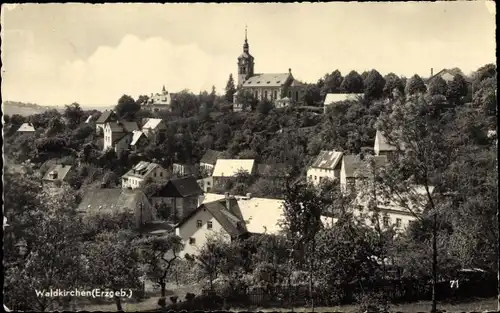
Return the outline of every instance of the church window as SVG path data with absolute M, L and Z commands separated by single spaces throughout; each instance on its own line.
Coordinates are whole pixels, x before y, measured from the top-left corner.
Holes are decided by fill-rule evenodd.
M 264 92 L 264 98 L 268 99 L 266 98 L 268 98 L 268 94 L 267 90 L 265 91 Z
M 288 91 L 288 97 L 291 98 L 291 91 Z
M 295 96 L 296 99 L 294 100 L 298 101 L 299 99 L 299 93 L 297 90 L 295 95 L 296 97 Z
M 267 81 L 267 84 L 270 84 L 270 81 Z
M 257 84 L 260 84 L 260 81 L 257 81 Z
M 275 89 L 273 97 L 275 99 L 277 99 L 277 92 Z

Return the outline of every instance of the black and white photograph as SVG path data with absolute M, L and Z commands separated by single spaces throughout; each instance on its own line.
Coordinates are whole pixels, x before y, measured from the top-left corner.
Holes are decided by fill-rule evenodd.
M 262 3 L 5 3 L 1 5 L 1 78 L 3 157 L 3 310 L 7 312 L 170 312 L 174 311 L 323 312 L 365 313 L 370 312 L 500 312 L 500 211 L 498 203 L 496 21 L 496 1 L 470 1 Z

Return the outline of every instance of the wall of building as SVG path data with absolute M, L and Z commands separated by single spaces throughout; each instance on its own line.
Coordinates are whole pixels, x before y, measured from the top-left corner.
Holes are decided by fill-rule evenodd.
M 153 197 L 152 202 L 154 206 L 158 206 L 163 203 L 175 209 L 177 213 L 177 216 L 180 220 L 189 214 L 197 208 L 199 204 L 199 199 L 197 195 L 192 197 L 181 198 L 165 197 Z
M 180 252 L 180 256 L 183 257 L 187 254 L 193 255 L 197 255 L 200 249 L 206 244 L 207 240 L 210 236 L 214 236 L 221 235 L 228 240 L 230 240 L 229 235 L 209 212 L 203 209 L 194 215 L 179 228 L 176 228 L 176 235 L 182 238 L 184 249 Z M 197 224 L 198 219 L 202 221 L 202 227 L 198 229 Z M 212 229 L 207 229 L 207 222 L 212 222 Z M 190 242 L 190 238 L 194 238 L 195 243 L 191 244 Z
M 323 169 L 319 168 L 309 167 L 309 168 L 307 172 L 307 181 L 313 183 L 314 185 L 318 185 L 326 178 L 332 180 L 336 179 L 340 179 L 340 170 L 327 169 Z
M 143 177 L 138 177 L 132 176 L 122 177 L 122 188 L 128 188 L 135 189 L 140 188 L 146 179 L 151 178 L 155 181 L 158 182 L 166 180 L 167 171 L 161 167 L 157 167 L 151 172 L 147 175 Z

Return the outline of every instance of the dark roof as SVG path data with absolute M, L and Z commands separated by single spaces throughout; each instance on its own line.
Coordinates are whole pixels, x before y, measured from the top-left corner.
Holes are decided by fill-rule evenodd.
M 226 199 L 219 200 L 202 204 L 197 209 L 193 211 L 177 224 L 176 227 L 180 227 L 194 216 L 198 212 L 203 209 L 207 210 L 217 221 L 230 236 L 235 237 L 242 235 L 247 233 L 246 227 L 241 213 L 239 208 L 237 199 L 233 197 L 229 200 L 230 204 L 230 209 L 228 210 L 226 206 Z
M 369 173 L 369 159 L 362 159 L 356 155 L 344 155 L 343 160 L 343 166 L 345 167 L 345 171 L 346 177 L 368 177 Z M 387 157 L 384 155 L 380 156 L 371 156 L 374 160 L 375 166 L 376 168 L 384 165 L 387 161 Z
M 116 116 L 114 112 L 106 110 L 107 111 L 102 112 L 102 113 L 98 119 L 97 119 L 96 123 L 105 123 L 110 121 L 114 121 L 116 120 Z
M 200 163 L 210 164 L 215 165 L 217 160 L 218 159 L 222 157 L 223 152 L 214 150 L 207 150 L 205 154 L 203 156 L 200 161 Z
M 202 195 L 203 191 L 200 187 L 195 177 L 191 176 L 186 176 L 188 177 L 173 179 L 169 180 L 164 186 L 153 195 L 153 197 L 170 197 L 181 198 Z
M 78 208 L 79 212 L 120 212 L 126 210 L 133 210 L 135 213 L 135 208 L 142 203 L 147 200 L 143 192 L 139 190 L 118 189 L 118 188 L 111 189 L 105 188 L 100 189 L 98 188 L 89 190 L 84 194 Z
M 257 167 L 257 175 L 261 176 L 270 177 L 284 177 L 288 176 L 287 169 L 287 164 L 283 163 L 278 163 L 276 164 L 258 164 Z

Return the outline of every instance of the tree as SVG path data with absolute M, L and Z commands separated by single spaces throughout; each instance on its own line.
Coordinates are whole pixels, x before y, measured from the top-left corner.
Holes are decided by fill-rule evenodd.
M 80 125 L 84 116 L 84 112 L 83 111 L 78 103 L 73 103 L 70 105 L 66 105 L 65 108 L 63 115 L 66 119 L 66 123 L 69 127 L 73 129 Z
M 117 105 L 116 105 L 114 110 L 119 117 L 121 118 L 125 118 L 131 120 L 134 118 L 135 114 L 139 111 L 141 107 L 140 106 L 131 96 L 127 95 L 123 95 L 118 101 Z
M 90 286 L 101 286 L 101 288 L 110 290 L 114 293 L 113 297 L 118 311 L 123 311 L 121 303 L 122 291 L 128 294 L 133 289 L 140 288 L 141 284 L 140 279 L 141 275 L 139 254 L 136 245 L 133 244 L 133 235 L 127 231 L 122 231 L 117 233 L 104 232 L 96 236 L 95 242 L 88 242 L 85 246 L 85 257 L 89 261 L 87 270 Z
M 483 81 L 490 78 L 496 78 L 496 72 L 497 72 L 495 64 L 486 64 L 478 69 L 472 76 L 472 78 L 473 92 L 474 92 L 480 88 L 479 84 Z
M 141 95 L 137 98 L 136 102 L 138 105 L 142 105 L 146 103 L 149 99 L 150 98 L 146 95 Z
M 448 87 L 446 82 L 441 76 L 437 76 L 430 81 L 428 89 L 428 93 L 431 95 L 443 95 L 443 96 L 447 95 L 447 91 Z
M 421 93 L 425 93 L 427 89 L 424 82 L 420 76 L 416 74 L 415 75 L 411 77 L 408 81 L 406 86 L 405 93 L 408 95 L 413 95 Z
M 402 79 L 397 76 L 397 75 L 393 73 L 388 73 L 384 78 L 386 83 L 385 84 L 383 91 L 385 96 L 391 99 L 393 98 L 393 92 L 398 92 L 396 93 L 404 94 L 405 85 L 402 80 Z
M 172 234 L 167 236 L 155 237 L 148 237 L 138 240 L 137 244 L 141 247 L 141 260 L 144 265 L 144 270 L 148 278 L 160 286 L 161 290 L 161 298 L 163 303 L 166 296 L 166 286 L 168 274 L 172 269 L 174 263 L 178 257 L 178 252 L 182 249 L 181 238 Z
M 467 96 L 468 90 L 468 84 L 464 77 L 462 75 L 458 74 L 457 74 L 452 80 L 448 82 L 446 90 L 446 94 L 448 101 L 456 105 L 460 104 L 464 98 L 465 97 Z
M 325 78 L 324 83 L 321 89 L 321 93 L 322 95 L 326 95 L 328 93 L 339 93 L 340 91 L 340 87 L 344 78 L 343 79 L 341 72 L 338 70 L 336 70 L 330 74 L 325 75 Z
M 227 102 L 233 103 L 233 98 L 236 91 L 236 89 L 234 81 L 232 74 L 230 74 L 229 77 L 228 81 L 226 85 L 225 92 L 225 98 Z
M 364 81 L 364 84 L 365 88 L 364 87 L 365 98 L 370 99 L 378 99 L 382 97 L 385 85 L 385 80 L 379 72 L 375 70 L 371 70 Z
M 348 93 L 363 93 L 364 87 L 363 78 L 355 71 L 351 71 L 344 79 L 340 87 L 343 92 Z
M 237 103 L 242 105 L 243 111 L 248 111 L 246 110 L 250 109 L 253 111 L 258 106 L 259 102 L 259 100 L 250 92 L 246 90 L 239 90 L 236 96 L 236 99 Z
M 263 99 L 258 103 L 257 107 L 257 111 L 262 114 L 267 115 L 273 108 L 273 106 L 272 102 L 267 99 Z
M 321 104 L 323 100 L 323 96 L 321 95 L 321 91 L 317 84 L 311 84 L 306 87 L 306 90 L 304 94 L 304 102 L 309 106 L 317 106 Z

